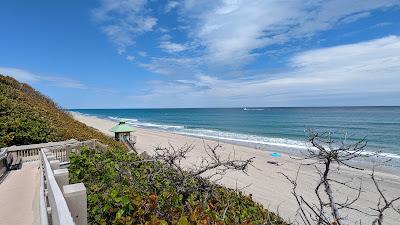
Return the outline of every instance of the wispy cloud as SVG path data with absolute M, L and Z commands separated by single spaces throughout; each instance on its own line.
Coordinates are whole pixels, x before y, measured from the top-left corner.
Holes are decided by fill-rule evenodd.
M 126 58 L 128 61 L 134 61 L 135 60 L 135 56 L 129 55 L 127 55 Z
M 9 76 L 13 77 L 19 81 L 24 82 L 36 82 L 40 80 L 40 77 L 31 72 L 24 70 L 16 68 L 6 67 L 0 67 L 0 74 Z
M 162 41 L 159 46 L 160 48 L 169 53 L 176 53 L 184 51 L 190 49 L 188 48 L 190 47 L 185 44 L 176 43 L 169 41 Z
M 198 1 L 194 0 L 166 1 L 153 9 L 154 3 L 146 0 L 102 0 L 99 8 L 94 11 L 93 16 L 111 40 L 117 44 L 120 54 L 129 46 L 134 45 L 136 37 L 141 34 L 154 31 L 140 48 L 135 49 L 136 53 L 128 53 L 124 54 L 127 59 L 135 60 L 135 64 L 153 73 L 171 75 L 161 81 L 152 81 L 147 85 L 150 90 L 147 94 L 131 97 L 147 106 L 172 106 L 186 106 L 191 102 L 195 106 L 280 105 L 290 105 L 318 99 L 347 99 L 354 104 L 361 103 L 355 100 L 365 99 L 370 95 L 383 97 L 385 93 L 399 93 L 400 86 L 399 36 L 386 36 L 388 32 L 381 33 L 381 39 L 306 51 L 302 49 L 334 43 L 328 31 L 373 16 L 390 8 L 400 5 L 399 0 L 355 0 L 351 1 L 341 0 L 316 1 L 312 0 L 296 0 L 283 2 L 272 0 L 210 0 Z M 264 72 L 263 64 L 270 65 L 280 72 L 268 73 Z M 324 42 L 315 39 L 318 35 L 329 40 Z M 305 46 L 298 44 L 306 40 L 312 44 Z M 382 25 L 376 24 L 376 29 L 386 24 L 379 20 Z M 369 36 L 364 36 L 356 40 L 365 40 Z M 365 28 L 351 30 L 356 33 Z M 368 22 L 364 24 L 368 27 L 374 25 Z M 257 70 L 255 76 L 252 69 Z M 313 105 L 313 101 L 306 104 Z M 160 16 L 160 21 L 155 17 Z M 393 102 L 397 100 L 385 100 Z
M 138 64 L 142 67 L 152 72 L 161 74 L 166 75 L 174 75 L 178 76 L 184 74 L 196 74 L 198 70 L 198 66 L 202 60 L 199 58 L 176 57 L 152 57 L 148 63 L 144 63 Z
M 170 0 L 170 2 L 169 0 L 165 7 L 165 12 L 167 12 L 167 13 L 176 8 L 181 4 L 177 1 Z
M 142 57 L 147 57 L 147 53 L 143 51 L 139 51 L 137 54 Z
M 361 13 L 356 13 L 352 15 L 345 17 L 341 20 L 339 21 L 342 23 L 351 23 L 366 17 L 368 17 L 372 14 L 369 12 L 359 12 Z
M 100 6 L 94 10 L 92 14 L 95 21 L 100 24 L 102 30 L 109 38 L 113 42 L 118 46 L 118 51 L 121 55 L 126 49 L 126 48 L 134 44 L 136 36 L 145 32 L 152 31 L 157 23 L 157 18 L 149 15 L 149 9 L 146 8 L 147 0 L 101 0 Z
M 400 36 L 390 36 L 380 39 L 352 44 L 314 50 L 299 53 L 291 59 L 291 71 L 278 74 L 263 74 L 253 77 L 229 79 L 222 79 L 214 76 L 204 75 L 197 75 L 195 79 L 152 83 L 153 91 L 145 96 L 132 96 L 144 104 L 161 104 L 165 107 L 178 105 L 183 106 L 218 106 L 261 105 L 283 106 L 296 104 L 321 105 L 321 100 L 327 100 L 326 105 L 337 104 L 348 104 L 359 105 L 368 98 L 381 100 L 372 104 L 400 104 L 400 100 L 382 98 L 389 92 L 392 97 L 396 92 L 400 97 Z M 344 99 L 348 102 L 341 102 L 340 99 Z M 161 100 L 163 102 L 152 102 Z
M 206 67 L 217 66 L 238 68 L 251 62 L 263 52 L 268 51 L 268 47 L 311 37 L 318 33 L 329 29 L 341 23 L 350 23 L 361 19 L 370 16 L 372 11 L 385 9 L 400 4 L 399 0 L 389 0 L 373 1 L 357 0 L 349 1 L 345 0 L 311 1 L 296 0 L 283 2 L 272 0 L 254 0 L 250 1 L 238 0 L 212 0 L 197 1 L 191 0 L 179 1 L 169 0 L 163 6 L 166 13 L 176 8 L 180 18 L 175 19 L 178 25 L 172 28 L 187 27 L 181 30 L 188 39 L 183 42 L 172 42 L 170 34 L 164 34 L 158 46 L 165 52 L 173 54 L 187 50 L 189 46 L 185 43 L 192 43 L 201 50 L 195 53 L 197 57 L 201 56 Z M 151 9 L 148 0 L 100 0 L 100 6 L 92 12 L 94 20 L 99 23 L 103 32 L 118 46 L 118 50 L 121 54 L 130 46 L 134 45 L 137 36 L 146 32 L 153 31 L 158 22 L 156 10 Z M 156 32 L 165 32 L 169 30 L 159 27 Z M 189 58 L 194 56 L 187 53 Z
M 206 48 L 206 56 L 212 62 L 226 64 L 246 64 L 255 57 L 254 51 L 276 44 L 280 44 L 289 42 L 298 39 L 312 36 L 317 33 L 331 28 L 340 22 L 352 22 L 368 16 L 370 11 L 379 9 L 383 9 L 395 5 L 399 5 L 399 1 L 391 0 L 374 1 L 356 0 L 351 1 L 341 0 L 319 1 L 287 1 L 283 3 L 279 1 L 253 0 L 255 1 L 227 0 L 219 1 L 186 1 L 181 11 L 185 17 L 192 21 L 196 28 L 191 30 L 193 36 L 199 39 Z
M 57 76 L 39 75 L 35 73 L 25 70 L 17 68 L 4 67 L 0 67 L 0 74 L 1 74 L 13 77 L 19 81 L 29 83 L 47 83 L 48 85 L 67 88 L 80 89 L 87 89 L 87 86 L 82 83 L 79 81 L 65 77 L 61 76 Z

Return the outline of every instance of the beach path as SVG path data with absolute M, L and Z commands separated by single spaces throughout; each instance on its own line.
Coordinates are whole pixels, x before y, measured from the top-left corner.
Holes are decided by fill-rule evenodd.
M 39 224 L 39 173 L 38 162 L 25 162 L 20 170 L 12 170 L 0 185 L 0 225 L 28 225 L 32 224 L 35 225 Z

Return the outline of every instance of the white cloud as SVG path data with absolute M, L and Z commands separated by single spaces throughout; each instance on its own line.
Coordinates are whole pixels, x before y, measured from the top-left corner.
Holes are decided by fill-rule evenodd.
M 19 81 L 24 82 L 36 82 L 40 80 L 39 76 L 36 75 L 28 71 L 16 68 L 5 67 L 1 67 L 0 70 L 0 74 L 13 77 Z
M 135 59 L 138 65 L 152 72 L 169 75 L 175 75 L 172 81 L 152 82 L 153 90 L 149 95 L 136 97 L 140 99 L 146 98 L 148 103 L 167 97 L 173 101 L 182 102 L 177 104 L 193 103 L 202 102 L 207 106 L 207 101 L 212 101 L 215 106 L 230 104 L 237 106 L 243 104 L 281 104 L 312 99 L 330 99 L 344 95 L 347 99 L 364 98 L 368 95 L 381 96 L 385 93 L 399 93 L 400 86 L 399 36 L 391 36 L 375 40 L 303 52 L 291 57 L 285 71 L 280 73 L 267 73 L 249 77 L 245 66 L 261 55 L 265 56 L 265 60 L 270 60 L 280 54 L 286 57 L 292 52 L 298 52 L 303 46 L 296 44 L 303 40 L 342 24 L 351 23 L 375 14 L 377 10 L 384 10 L 400 4 L 400 0 L 326 0 L 296 0 L 283 2 L 274 0 L 201 0 L 166 1 L 166 4 L 151 12 L 149 0 L 101 0 L 101 6 L 93 12 L 93 17 L 110 39 L 117 44 L 119 52 L 123 53 L 126 48 L 135 44 L 135 39 L 138 35 L 155 30 L 156 37 L 149 35 L 154 47 L 172 54 L 172 57 L 162 57 L 155 55 L 160 51 L 138 51 L 135 56 L 127 54 L 126 59 L 130 61 Z M 162 22 L 159 27 L 153 13 L 167 13 L 175 9 L 178 15 L 172 28 Z M 186 42 L 174 42 L 171 35 L 181 37 Z M 381 21 L 376 26 L 383 26 L 388 24 Z M 231 73 L 240 76 L 229 76 L 227 71 Z M 150 47 L 147 41 L 143 47 Z M 219 69 L 224 72 L 218 74 Z M 203 74 L 217 74 L 212 76 Z M 161 16 L 171 16 L 176 14 L 165 15 Z M 171 106 L 176 106 L 172 101 Z
M 142 57 L 147 57 L 147 53 L 143 51 L 139 51 L 137 54 Z
M 162 49 L 166 52 L 171 53 L 175 53 L 184 51 L 189 49 L 189 47 L 188 46 L 184 44 L 176 43 L 169 41 L 162 41 L 159 46 Z
M 97 23 L 101 24 L 102 30 L 118 47 L 118 52 L 121 54 L 126 51 L 124 50 L 135 43 L 135 37 L 139 34 L 153 30 L 157 23 L 157 18 L 150 16 L 149 11 L 146 7 L 147 3 L 147 0 L 101 0 L 100 8 L 99 7 L 93 11 L 93 18 Z
M 349 65 L 354 66 L 354 63 L 357 62 L 368 65 L 383 66 L 376 62 L 381 60 L 388 61 L 392 61 L 392 59 L 399 60 L 400 55 L 395 55 L 400 53 L 400 40 L 399 36 L 389 36 L 384 38 L 358 43 L 338 46 L 308 51 L 295 56 L 292 61 L 294 65 L 302 67 L 321 67 L 325 66 L 330 67 L 345 66 Z
M 172 39 L 172 36 L 168 34 L 163 34 L 162 37 L 161 35 L 159 39 L 163 41 L 167 41 Z
M 21 82 L 30 83 L 47 83 L 48 85 L 62 87 L 67 88 L 82 89 L 86 89 L 87 87 L 79 81 L 71 79 L 66 77 L 56 76 L 38 75 L 29 71 L 21 69 L 16 68 L 4 67 L 0 67 L 0 74 L 10 76 L 16 79 Z
M 229 79 L 225 79 L 204 75 L 199 75 L 193 80 L 180 80 L 165 82 L 157 82 L 153 84 L 153 90 L 149 95 L 133 97 L 148 104 L 158 105 L 162 103 L 156 101 L 162 100 L 163 107 L 189 106 L 239 106 L 244 105 L 285 106 L 298 104 L 303 105 L 359 105 L 364 103 L 380 105 L 389 104 L 396 105 L 400 104 L 400 98 L 393 98 L 400 95 L 400 36 L 389 36 L 380 39 L 352 44 L 307 51 L 294 56 L 291 61 L 292 71 L 276 74 L 272 78 L 270 74 L 265 74 L 254 77 Z M 392 96 L 389 100 L 386 96 Z
M 285 43 L 294 39 L 302 38 L 311 36 L 318 32 L 329 29 L 339 23 L 352 22 L 369 15 L 370 11 L 378 9 L 383 9 L 400 3 L 398 0 L 385 0 L 377 1 L 355 0 L 351 1 L 343 0 L 317 1 L 307 1 L 299 0 L 282 2 L 273 0 L 254 0 L 250 1 L 240 0 L 200 1 L 187 0 L 182 8 L 183 16 L 194 23 L 196 28 L 190 30 L 195 37 L 199 39 L 202 45 L 206 47 L 206 56 L 209 58 L 210 62 L 235 65 L 245 64 L 254 58 L 254 51 L 274 44 Z
M 53 76 L 41 76 L 41 80 L 48 83 L 49 85 L 54 86 L 67 88 L 78 89 L 88 89 L 88 87 L 79 81 L 65 77 Z
M 383 10 L 400 4 L 400 0 L 383 0 L 379 1 L 373 0 L 329 0 L 325 1 L 305 0 L 282 1 L 270 0 L 205 0 L 201 1 L 189 0 L 180 1 L 172 0 L 167 1 L 161 10 L 168 12 L 178 8 L 177 26 L 164 28 L 160 27 L 155 29 L 159 20 L 153 15 L 161 9 L 153 10 L 149 0 L 100 0 L 100 6 L 93 11 L 93 19 L 100 24 L 102 30 L 117 47 L 120 54 L 124 53 L 127 47 L 134 45 L 136 37 L 141 34 L 155 30 L 164 35 L 159 37 L 160 43 L 158 47 L 169 53 L 176 53 L 185 51 L 191 46 L 196 46 L 196 57 L 202 57 L 206 67 L 230 68 L 234 70 L 251 62 L 254 58 L 269 52 L 268 47 L 273 45 L 286 43 L 304 38 L 308 38 L 318 33 L 344 23 L 350 23 L 369 16 L 376 10 Z M 187 37 L 190 44 L 173 42 L 170 35 L 165 33 L 170 31 L 179 30 L 179 32 L 187 32 L 183 36 Z M 188 58 L 191 52 L 186 53 Z
M 177 1 L 168 1 L 168 2 L 165 7 L 165 12 L 167 12 L 167 13 L 176 8 L 181 4 Z
M 158 30 L 162 33 L 166 33 L 170 31 L 169 30 L 165 28 L 160 27 Z
M 126 58 L 128 61 L 132 61 L 136 58 L 135 57 L 131 55 L 127 55 Z
M 339 22 L 346 23 L 351 23 L 363 18 L 370 16 L 372 14 L 369 12 L 359 12 L 361 13 L 357 13 L 353 15 L 346 17 Z
M 142 67 L 152 72 L 167 75 L 195 74 L 197 70 L 197 67 L 200 63 L 201 59 L 199 58 L 174 57 L 152 57 L 149 63 L 144 63 L 138 64 Z

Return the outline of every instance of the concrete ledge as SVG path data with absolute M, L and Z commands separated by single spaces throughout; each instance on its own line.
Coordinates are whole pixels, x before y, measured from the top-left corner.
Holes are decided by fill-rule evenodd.
M 50 154 L 46 155 L 48 161 L 55 160 L 55 156 L 53 154 Z
M 60 161 L 58 160 L 49 160 L 50 166 L 52 170 L 56 170 L 60 168 Z
M 86 188 L 83 183 L 79 183 L 75 184 L 65 185 L 63 188 L 64 197 L 67 203 L 69 209 L 71 213 L 73 219 L 76 225 L 86 225 L 87 223 L 87 199 Z
M 55 179 L 60 189 L 62 190 L 63 186 L 69 184 L 69 174 L 68 169 L 57 169 L 53 171 Z

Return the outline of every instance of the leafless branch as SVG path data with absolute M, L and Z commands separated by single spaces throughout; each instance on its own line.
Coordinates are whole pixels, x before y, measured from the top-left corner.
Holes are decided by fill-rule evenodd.
M 367 153 L 365 150 L 367 143 L 365 138 L 349 144 L 348 134 L 344 133 L 342 138 L 338 139 L 333 138 L 333 134 L 330 132 L 317 133 L 319 132 L 309 131 L 307 140 L 311 145 L 307 150 L 302 158 L 298 159 L 302 161 L 301 166 L 314 166 L 320 178 L 314 189 L 314 193 L 318 201 L 318 205 L 312 204 L 296 191 L 298 183 L 297 183 L 300 167 L 296 174 L 295 180 L 290 178 L 285 174 L 281 173 L 292 185 L 292 194 L 296 199 L 298 206 L 298 215 L 304 224 L 335 224 L 339 225 L 348 223 L 346 221 L 347 216 L 343 216 L 343 209 L 353 210 L 368 216 L 376 217 L 373 223 L 381 225 L 384 217 L 385 210 L 391 209 L 400 214 L 400 210 L 394 206 L 395 202 L 400 200 L 400 196 L 389 200 L 387 198 L 382 191 L 377 182 L 373 171 L 371 177 L 380 196 L 376 208 L 372 209 L 378 213 L 376 214 L 368 213 L 354 206 L 359 199 L 363 191 L 362 182 L 362 178 L 357 188 L 352 185 L 354 179 L 343 181 L 336 178 L 332 178 L 331 174 L 333 165 L 337 166 L 337 173 L 340 174 L 340 167 L 342 166 L 358 170 L 364 169 L 350 164 L 352 159 L 356 159 L 375 156 L 379 153 Z M 348 195 L 343 202 L 336 201 L 334 190 L 332 185 L 341 187 L 346 189 L 350 192 L 356 192 L 351 199 Z
M 188 197 L 191 192 L 196 191 L 191 189 L 192 185 L 187 185 L 192 179 L 200 176 L 206 179 L 198 179 L 198 182 L 202 182 L 197 188 L 202 187 L 203 191 L 211 189 L 208 181 L 213 177 L 217 175 L 223 175 L 230 171 L 240 171 L 246 174 L 250 165 L 251 167 L 252 165 L 254 157 L 245 160 L 237 159 L 234 152 L 233 156 L 229 155 L 223 158 L 218 151 L 223 147 L 219 144 L 212 146 L 204 143 L 204 150 L 206 153 L 206 157 L 202 158 L 199 164 L 192 165 L 192 168 L 185 167 L 181 164 L 187 158 L 189 153 L 194 149 L 194 145 L 188 145 L 186 144 L 180 147 L 175 147 L 171 144 L 167 147 L 156 147 L 153 159 L 156 162 L 161 162 L 166 164 L 171 168 L 179 172 L 180 176 L 173 179 L 171 179 L 175 184 L 179 191 L 184 197 Z M 223 177 L 212 180 L 216 182 Z
M 374 167 L 371 174 L 371 178 L 373 181 L 374 185 L 377 190 L 379 194 L 379 200 L 375 209 L 374 209 L 378 214 L 377 213 L 377 218 L 374 220 L 372 224 L 375 225 L 375 224 L 382 225 L 383 223 L 384 216 L 384 212 L 389 209 L 392 209 L 399 214 L 400 214 L 400 210 L 397 208 L 395 208 L 394 203 L 400 200 L 400 196 L 398 196 L 390 200 L 387 199 L 379 185 L 375 176 L 375 169 Z

